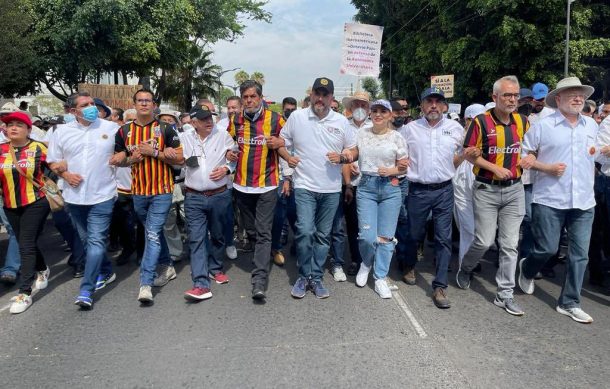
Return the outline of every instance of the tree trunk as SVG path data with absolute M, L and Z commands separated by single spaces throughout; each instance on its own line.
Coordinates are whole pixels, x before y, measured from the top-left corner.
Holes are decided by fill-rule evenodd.
M 118 70 L 114 70 L 114 84 L 117 85 L 119 84 Z
M 124 71 L 122 71 L 123 85 L 128 85 L 128 80 L 127 73 Z

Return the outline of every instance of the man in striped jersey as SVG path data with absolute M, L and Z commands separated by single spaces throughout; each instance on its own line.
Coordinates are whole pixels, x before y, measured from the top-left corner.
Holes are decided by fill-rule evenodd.
M 174 174 L 171 165 L 181 165 L 184 160 L 180 140 L 174 128 L 157 121 L 154 113 L 156 106 L 153 93 L 149 90 L 141 89 L 135 93 L 133 99 L 137 115 L 135 121 L 125 124 L 116 134 L 116 150 L 123 165 L 130 165 L 132 169 L 132 190 L 134 207 L 137 217 L 145 227 L 145 247 L 140 270 L 140 288 L 138 299 L 141 303 L 147 304 L 153 302 L 152 286 L 163 286 L 176 277 L 176 273 L 172 265 L 167 244 L 163 232 L 163 228 L 171 205 L 174 186 Z M 157 264 L 159 264 L 159 272 L 155 275 Z
M 237 204 L 242 215 L 249 242 L 255 242 L 253 260 L 255 267 L 252 273 L 252 298 L 256 300 L 264 300 L 267 287 L 271 257 L 271 232 L 277 196 L 276 191 L 279 181 L 279 166 L 278 155 L 275 149 L 282 143 L 277 139 L 284 124 L 284 120 L 282 116 L 265 108 L 263 104 L 262 87 L 260 83 L 249 79 L 240 85 L 240 91 L 243 109 L 241 113 L 232 116 L 228 128 L 230 135 L 237 141 L 239 154 L 233 186 L 236 194 Z

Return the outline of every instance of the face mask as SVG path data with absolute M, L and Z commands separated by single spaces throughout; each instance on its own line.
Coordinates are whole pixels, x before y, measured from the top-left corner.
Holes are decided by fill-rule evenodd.
M 182 128 L 183 132 L 188 132 L 195 131 L 194 127 L 191 124 L 187 123 L 185 124 L 183 124 Z
M 286 110 L 285 109 L 284 114 L 285 119 L 288 119 L 292 112 L 294 112 L 294 110 Z
M 354 120 L 359 121 L 363 121 L 366 119 L 367 115 L 366 110 L 363 108 L 357 108 L 352 112 L 352 116 Z
M 392 123 L 394 127 L 398 128 L 403 126 L 405 122 L 405 118 L 403 117 L 396 117 Z
M 96 106 L 88 106 L 82 110 L 82 118 L 87 121 L 89 122 L 93 122 L 98 118 L 98 114 L 99 112 Z
M 72 122 L 76 120 L 76 118 L 73 114 L 69 113 L 64 115 L 64 121 L 66 124 Z

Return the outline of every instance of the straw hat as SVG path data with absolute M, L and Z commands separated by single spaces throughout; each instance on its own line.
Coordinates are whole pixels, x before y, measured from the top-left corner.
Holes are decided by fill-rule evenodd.
M 568 77 L 559 81 L 555 89 L 548 93 L 546 100 L 546 105 L 552 108 L 557 108 L 555 97 L 561 92 L 567 89 L 574 88 L 580 89 L 585 96 L 585 100 L 589 98 L 593 93 L 595 89 L 591 86 L 582 84 L 578 77 Z

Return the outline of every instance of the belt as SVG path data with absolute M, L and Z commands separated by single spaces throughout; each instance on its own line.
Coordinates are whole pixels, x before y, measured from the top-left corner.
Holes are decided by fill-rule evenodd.
M 188 187 L 185 187 L 186 192 L 201 195 L 208 197 L 221 193 L 227 190 L 227 186 L 226 185 L 224 186 L 210 190 L 199 191 Z
M 410 188 L 426 190 L 437 190 L 452 184 L 452 180 L 447 180 L 447 181 L 439 183 L 430 184 L 426 184 L 414 182 L 410 182 L 409 185 Z
M 521 182 L 521 177 L 515 179 L 507 180 L 497 180 L 489 179 L 481 177 L 476 177 L 475 180 L 479 182 L 491 185 L 495 185 L 505 187 L 511 186 L 520 182 Z

